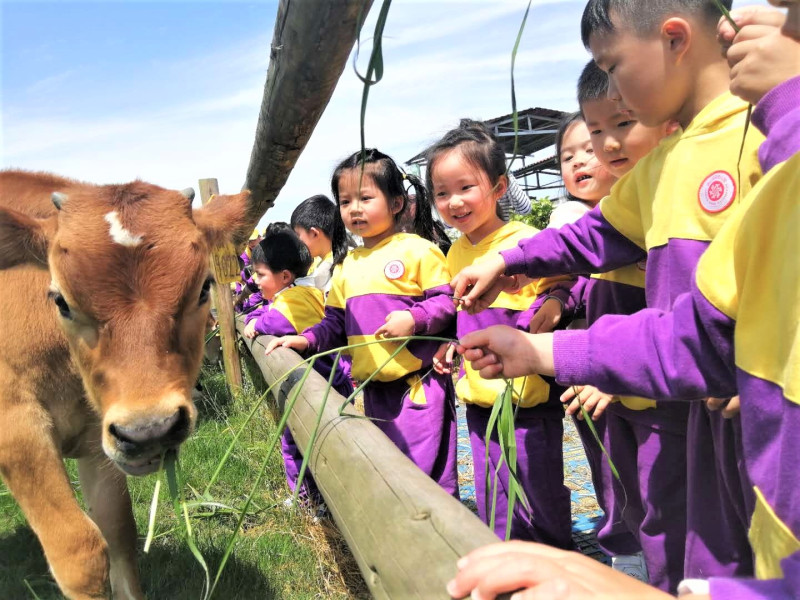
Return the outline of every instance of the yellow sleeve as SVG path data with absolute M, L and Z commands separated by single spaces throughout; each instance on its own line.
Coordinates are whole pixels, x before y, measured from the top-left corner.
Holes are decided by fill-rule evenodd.
M 643 176 L 647 175 L 646 169 L 651 166 L 650 155 L 641 160 L 631 172 L 623 176 L 612 188 L 609 196 L 602 199 L 599 206 L 603 216 L 615 229 L 642 249 L 646 249 L 640 201 L 640 196 L 643 188 L 636 182 Z

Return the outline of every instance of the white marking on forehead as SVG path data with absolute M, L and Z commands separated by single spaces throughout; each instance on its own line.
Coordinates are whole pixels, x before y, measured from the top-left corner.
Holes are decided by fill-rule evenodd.
M 112 211 L 105 215 L 104 219 L 110 224 L 110 235 L 113 241 L 121 245 L 128 247 L 134 247 L 138 245 L 142 242 L 142 236 L 136 236 L 127 230 L 125 228 L 121 223 L 118 215 L 116 211 Z

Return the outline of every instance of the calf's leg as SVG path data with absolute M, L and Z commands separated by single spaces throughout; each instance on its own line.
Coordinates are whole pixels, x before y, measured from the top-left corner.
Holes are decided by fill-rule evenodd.
M 62 457 L 51 433 L 49 416 L 39 405 L 16 398 L 9 402 L 0 402 L 4 424 L 0 429 L 0 474 L 41 542 L 45 555 L 58 585 L 66 597 L 72 600 L 94 600 L 109 597 L 108 582 L 109 565 L 106 543 L 97 526 L 79 507 L 65 470 Z
M 78 467 L 81 486 L 90 516 L 100 529 L 107 543 L 110 562 L 110 578 L 114 600 L 140 600 L 144 598 L 140 585 L 137 566 L 136 546 L 137 534 L 126 477 L 103 455 L 78 459 Z

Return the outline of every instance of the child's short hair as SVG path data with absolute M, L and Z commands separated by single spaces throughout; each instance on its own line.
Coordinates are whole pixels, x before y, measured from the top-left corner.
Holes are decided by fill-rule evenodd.
M 313 260 L 307 247 L 291 229 L 277 229 L 271 232 L 269 226 L 264 238 L 252 251 L 252 261 L 254 265 L 263 264 L 272 272 L 279 272 L 287 269 L 297 278 L 306 276 Z
M 300 203 L 293 211 L 290 219 L 290 223 L 292 228 L 300 227 L 308 231 L 315 227 L 326 235 L 329 239 L 332 239 L 335 215 L 337 211 L 336 204 L 325 195 L 320 194 L 308 198 Z
M 643 36 L 654 33 L 663 21 L 670 16 L 692 15 L 702 18 L 713 30 L 722 15 L 713 0 L 589 0 L 583 13 L 581 24 L 581 35 L 584 46 L 588 48 L 590 39 L 593 34 L 607 34 L 617 30 L 612 20 L 612 13 L 618 24 L 624 24 L 637 34 Z M 732 5 L 732 0 L 720 0 L 728 10 Z
M 289 223 L 279 221 L 275 221 L 270 223 L 265 230 L 264 237 L 270 234 L 279 232 L 284 231 L 294 231 Z
M 608 75 L 598 67 L 594 60 L 590 60 L 585 66 L 579 78 L 577 88 L 577 97 L 580 108 L 582 112 L 584 102 L 598 100 L 607 98 L 608 94 Z

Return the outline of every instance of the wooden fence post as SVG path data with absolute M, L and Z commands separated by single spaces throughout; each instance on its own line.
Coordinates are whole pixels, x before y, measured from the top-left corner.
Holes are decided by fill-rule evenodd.
M 240 359 L 236 341 L 236 330 L 233 306 L 229 285 L 223 274 L 219 273 L 216 262 L 211 259 L 211 270 L 218 284 L 212 287 L 212 299 L 216 308 L 223 355 L 223 363 L 227 384 L 231 392 L 242 388 L 242 377 Z M 199 185 L 202 204 L 206 204 L 213 195 L 219 195 L 217 178 L 199 179 Z

